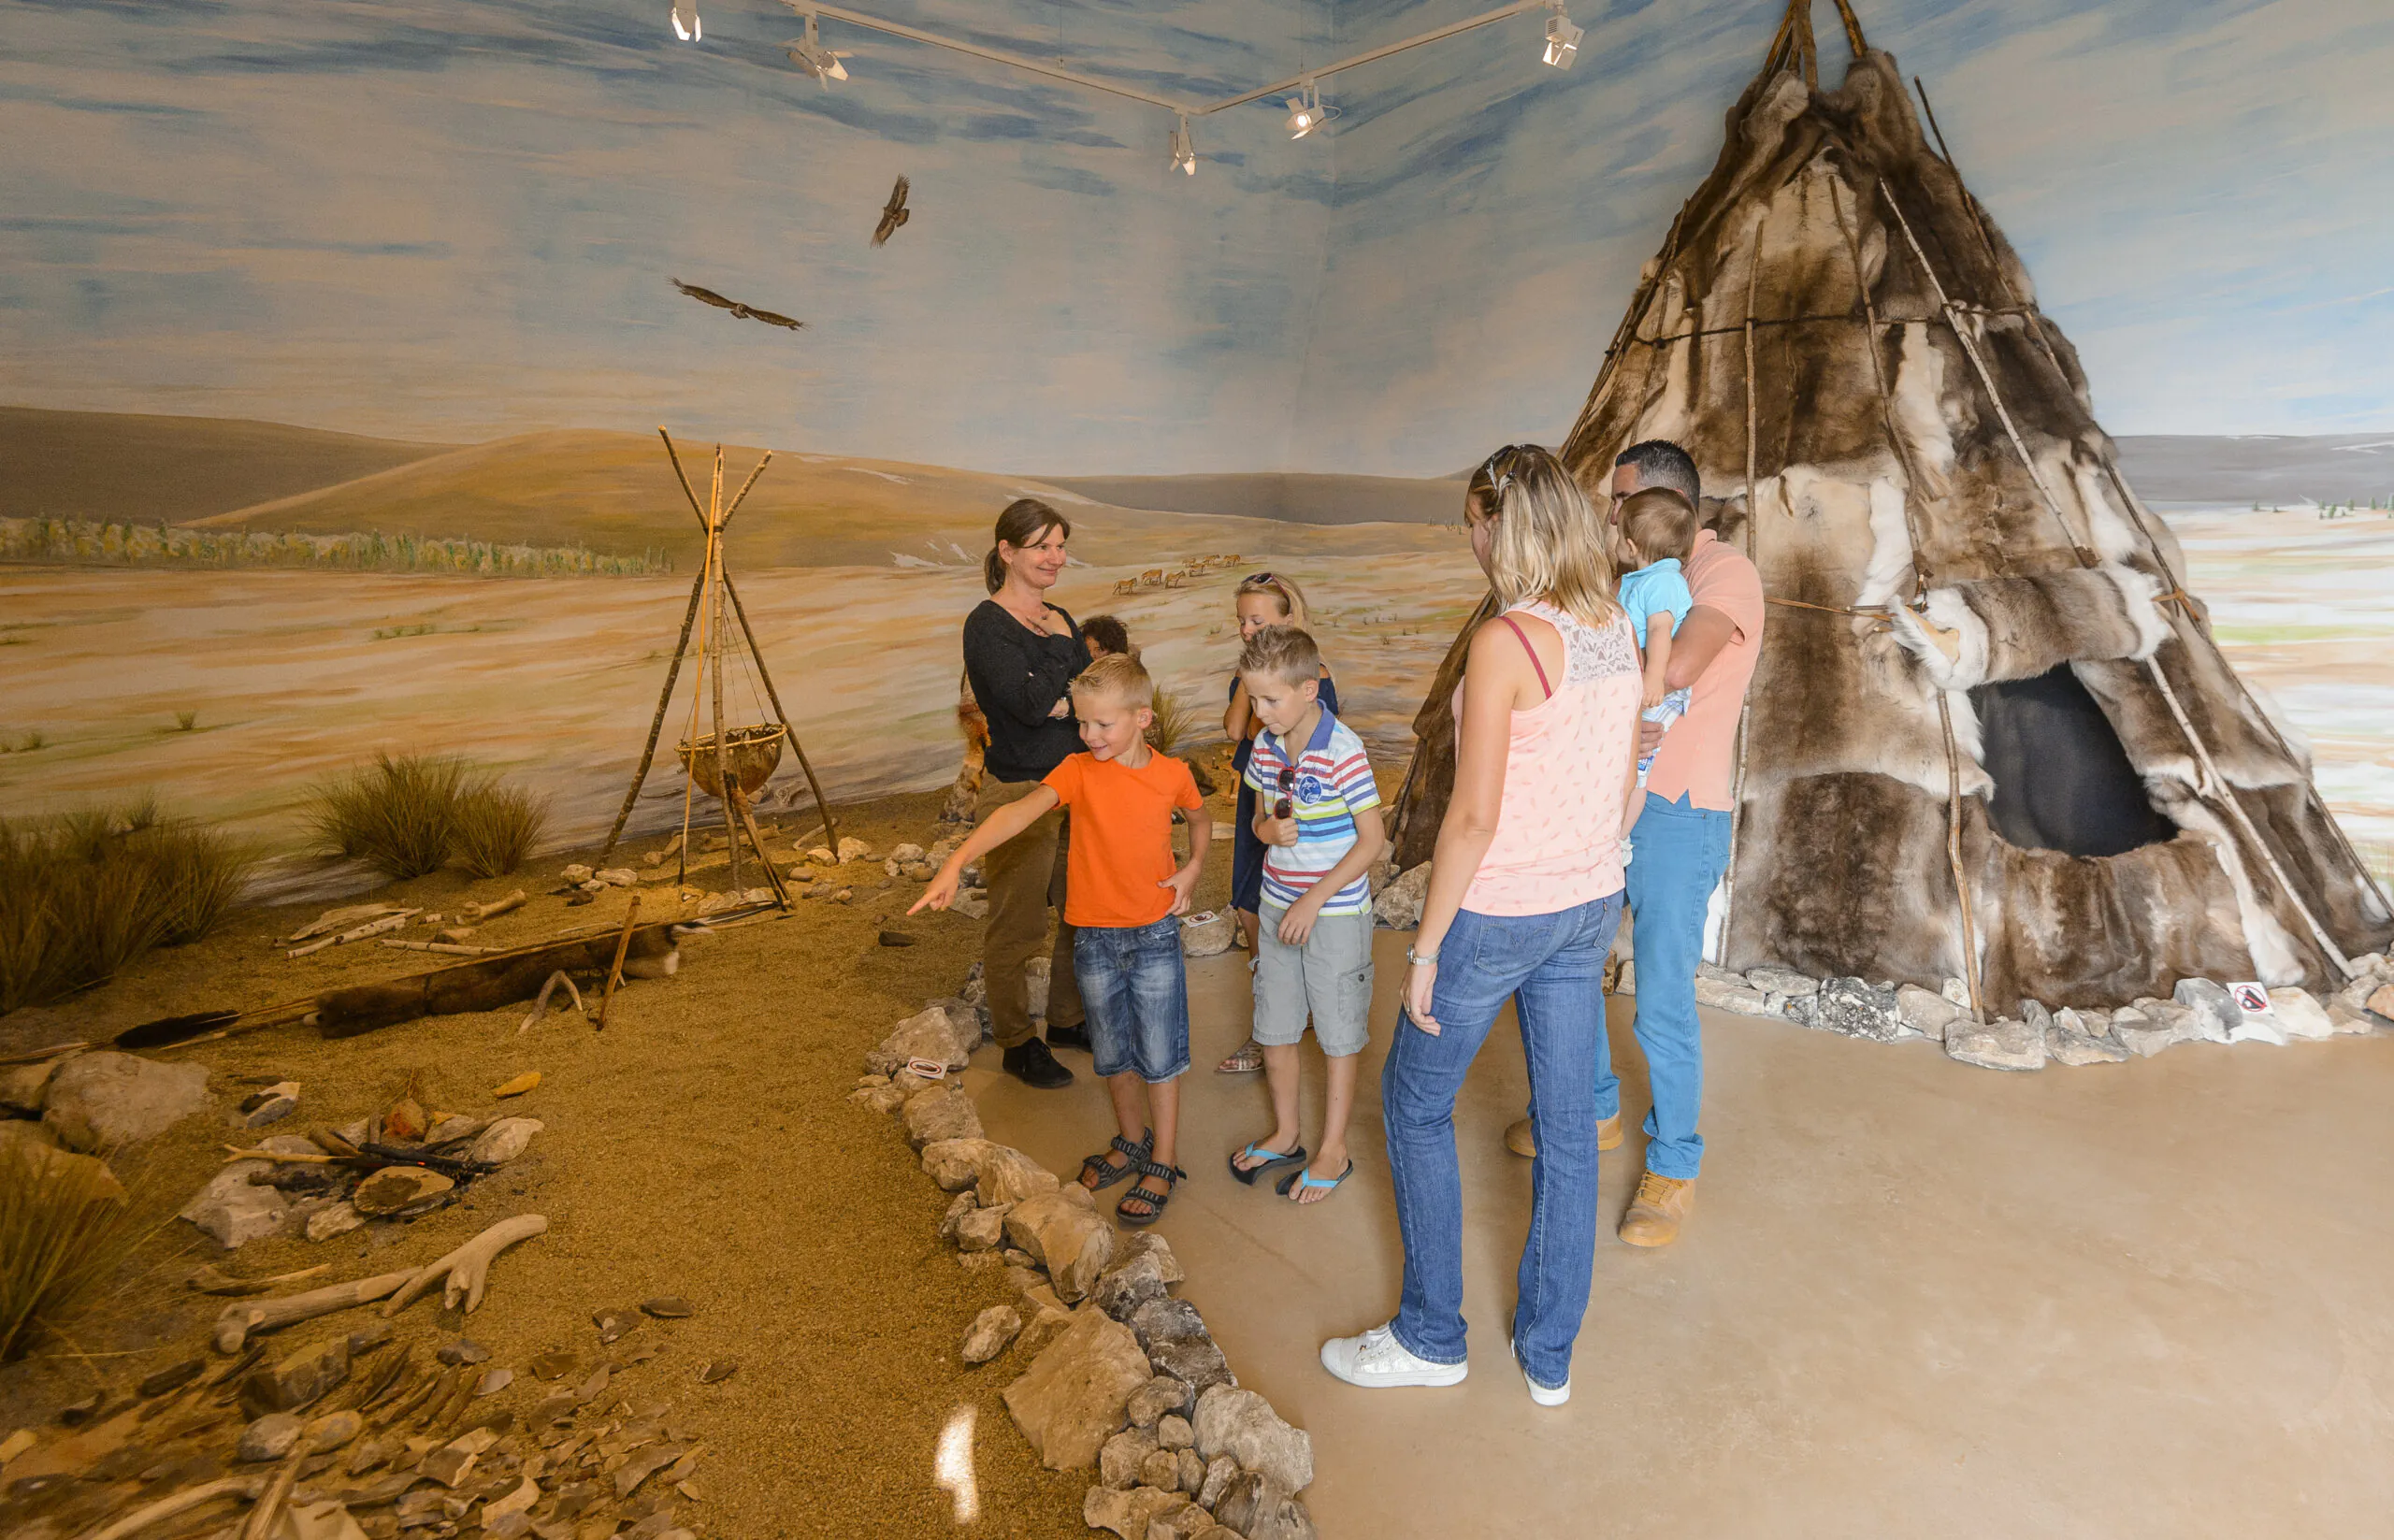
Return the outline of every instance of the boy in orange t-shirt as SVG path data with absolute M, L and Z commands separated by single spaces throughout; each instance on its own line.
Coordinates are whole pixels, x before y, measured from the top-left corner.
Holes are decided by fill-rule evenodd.
M 1178 1085 L 1190 1061 L 1186 982 L 1177 915 L 1187 912 L 1210 840 L 1210 823 L 1186 765 L 1151 750 L 1143 735 L 1153 720 L 1151 678 L 1133 656 L 1099 656 L 1071 683 L 1073 705 L 1088 752 L 1069 756 L 1033 791 L 990 814 L 946 860 L 909 914 L 950 905 L 964 868 L 1060 805 L 1073 810 L 1064 920 L 1076 930 L 1073 968 L 1089 1016 L 1096 1072 L 1106 1079 L 1119 1130 L 1107 1151 L 1084 1159 L 1080 1181 L 1094 1192 L 1132 1175 L 1137 1180 L 1115 1211 L 1125 1223 L 1141 1227 L 1159 1218 L 1183 1172 L 1175 1164 Z M 1176 867 L 1171 840 L 1174 810 L 1184 813 L 1191 841 L 1189 861 Z

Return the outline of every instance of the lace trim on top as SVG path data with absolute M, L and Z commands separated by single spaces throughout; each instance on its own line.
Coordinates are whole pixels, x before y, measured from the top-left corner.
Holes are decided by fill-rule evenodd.
M 1641 667 L 1632 628 L 1625 615 L 1617 614 L 1613 621 L 1600 627 L 1587 626 L 1560 609 L 1540 601 L 1527 601 L 1514 606 L 1507 612 L 1527 614 L 1554 626 L 1565 643 L 1565 686 L 1585 685 L 1599 678 L 1623 673 L 1639 674 Z

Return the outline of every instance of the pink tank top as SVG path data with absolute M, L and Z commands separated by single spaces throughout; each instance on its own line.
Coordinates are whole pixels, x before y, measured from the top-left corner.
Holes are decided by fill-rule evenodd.
M 1462 900 L 1462 908 L 1492 915 L 1550 914 L 1617 893 L 1625 885 L 1618 841 L 1640 698 L 1639 659 L 1626 617 L 1592 628 L 1547 603 L 1528 602 L 1508 610 L 1554 625 L 1566 645 L 1563 676 L 1541 705 L 1512 712 L 1500 813 L 1493 840 Z M 1458 684 L 1451 706 L 1459 726 L 1463 715 L 1463 685 Z

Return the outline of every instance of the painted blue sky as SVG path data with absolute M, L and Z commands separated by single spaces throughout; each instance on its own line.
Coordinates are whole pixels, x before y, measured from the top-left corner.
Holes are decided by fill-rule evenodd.
M 1336 79 L 1334 133 L 1291 145 L 1269 105 L 1199 122 L 1200 176 L 1166 167 L 1168 115 L 827 21 L 854 78 L 825 90 L 781 56 L 799 22 L 766 0 L 703 0 L 705 44 L 676 43 L 661 0 L 0 0 L 0 401 L 255 417 L 399 436 L 470 439 L 541 426 L 679 427 L 728 439 L 1015 471 L 1451 470 L 1503 438 L 1558 434 L 1581 396 L 1640 265 L 1718 149 L 1721 119 L 1775 26 L 1780 0 L 1587 0 L 1582 64 L 1567 74 L 1538 66 L 1534 17 Z M 2079 345 L 2113 432 L 2326 432 L 2394 426 L 2394 291 L 2384 275 L 2384 209 L 2394 206 L 2394 9 L 2376 0 L 1857 0 L 1873 39 L 1927 79 L 1965 173 L 2028 260 L 2045 303 Z M 1474 0 L 864 0 L 858 7 L 1194 98 L 1237 90 L 1480 8 Z M 672 276 L 808 321 L 798 335 L 735 321 L 674 294 Z M 886 249 L 867 246 L 874 215 L 898 173 L 913 179 L 916 218 Z M 1843 65 L 1832 11 L 1822 6 L 1824 63 Z

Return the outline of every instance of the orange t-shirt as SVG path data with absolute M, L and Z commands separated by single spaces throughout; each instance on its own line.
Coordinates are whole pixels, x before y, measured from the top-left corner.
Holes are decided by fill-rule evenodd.
M 1116 761 L 1099 761 L 1086 752 L 1068 756 L 1044 781 L 1071 813 L 1065 922 L 1078 928 L 1133 928 L 1150 925 L 1171 914 L 1175 895 L 1161 885 L 1178 869 L 1171 836 L 1173 809 L 1199 810 L 1204 804 L 1188 768 L 1180 760 L 1151 751 L 1145 764 L 1134 770 Z
M 1649 775 L 1647 790 L 1673 802 L 1685 794 L 1695 808 L 1724 812 L 1731 810 L 1737 727 L 1757 659 L 1764 624 L 1764 597 L 1756 569 L 1742 554 L 1721 542 L 1713 531 L 1697 533 L 1695 549 L 1682 567 L 1695 606 L 1713 609 L 1727 617 L 1736 628 L 1730 640 L 1695 679 L 1687 713 L 1666 733 Z

